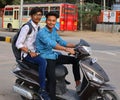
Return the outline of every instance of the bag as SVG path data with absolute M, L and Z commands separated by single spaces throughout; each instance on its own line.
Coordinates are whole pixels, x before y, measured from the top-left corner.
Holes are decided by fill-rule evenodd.
M 28 22 L 24 24 L 14 36 L 11 43 L 12 43 L 12 50 L 14 55 L 16 59 L 16 61 L 19 60 L 21 60 L 21 50 L 16 47 L 16 42 L 22 27 L 25 25 L 28 25 L 29 26 L 29 30 L 27 34 L 29 34 L 27 35 L 31 34 L 33 28 L 34 30 L 34 28 L 30 22 Z

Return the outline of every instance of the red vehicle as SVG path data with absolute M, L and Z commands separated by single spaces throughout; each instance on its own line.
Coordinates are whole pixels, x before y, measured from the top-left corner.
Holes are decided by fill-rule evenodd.
M 60 30 L 76 31 L 77 29 L 78 15 L 78 13 L 77 6 L 72 4 L 62 4 L 61 7 L 62 12 L 61 10 L 60 21 Z

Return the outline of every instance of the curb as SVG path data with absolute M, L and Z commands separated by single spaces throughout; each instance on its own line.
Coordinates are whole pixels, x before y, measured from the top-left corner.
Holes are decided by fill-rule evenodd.
M 0 41 L 4 41 L 10 43 L 11 43 L 11 37 L 8 37 L 0 36 Z

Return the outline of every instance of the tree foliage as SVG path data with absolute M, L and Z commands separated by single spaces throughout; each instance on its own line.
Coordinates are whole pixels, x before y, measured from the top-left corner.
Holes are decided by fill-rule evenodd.
M 8 4 L 12 4 L 13 2 L 13 0 L 0 0 L 0 8 L 2 8 L 6 5 Z
M 105 0 L 90 0 L 84 0 L 84 2 L 91 3 L 95 3 L 99 5 L 103 5 L 104 1 Z M 106 6 L 110 8 L 113 3 L 115 3 L 116 0 L 106 0 L 105 1 L 106 1 Z
M 79 23 L 81 23 L 81 18 L 82 20 L 84 30 L 85 29 L 87 28 L 88 29 L 92 29 L 92 26 L 96 24 L 97 20 L 97 16 L 99 15 L 101 10 L 101 6 L 95 3 L 86 3 L 83 5 L 79 5 L 78 8 L 79 17 L 78 20 L 79 18 Z
M 60 2 L 65 3 L 63 2 L 73 3 L 80 2 L 80 0 L 24 0 L 24 3 L 40 3 L 53 2 Z M 1 8 L 8 4 L 20 4 L 20 1 L 22 0 L 0 0 L 0 8 Z M 91 3 L 95 3 L 101 5 L 103 5 L 103 0 L 83 0 L 84 2 Z M 106 0 L 106 6 L 111 7 L 112 4 L 115 3 L 115 0 Z
M 76 1 L 74 0 L 24 0 L 24 3 L 44 3 L 48 2 L 46 3 L 51 2 L 56 2 L 57 3 L 62 2 L 62 3 L 66 2 L 71 3 L 76 3 Z M 14 0 L 13 4 L 20 4 L 20 0 Z M 3 0 L 3 1 L 4 1 L 5 0 Z
M 41 1 L 39 0 L 23 0 L 25 4 L 26 3 L 36 3 Z M 12 4 L 20 4 L 20 0 L 14 0 L 14 3 Z M 45 0 L 43 0 L 43 1 L 44 1 Z

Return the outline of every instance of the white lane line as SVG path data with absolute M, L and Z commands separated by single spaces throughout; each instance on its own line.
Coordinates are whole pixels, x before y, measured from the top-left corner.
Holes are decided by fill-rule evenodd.
M 92 50 L 95 52 L 102 53 L 114 56 L 116 56 L 116 53 L 111 52 L 107 51 L 96 50 Z

